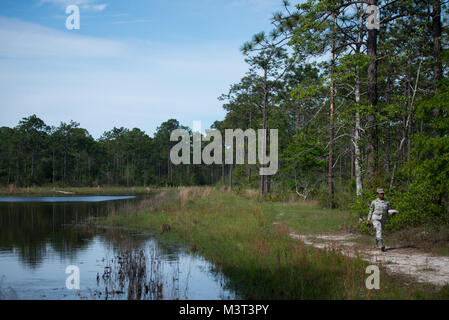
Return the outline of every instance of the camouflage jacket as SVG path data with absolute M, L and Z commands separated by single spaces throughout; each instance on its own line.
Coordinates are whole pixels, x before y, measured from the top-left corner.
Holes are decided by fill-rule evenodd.
M 383 199 L 385 200 L 375 199 L 377 200 L 372 201 L 370 206 L 370 210 L 368 216 L 368 221 L 373 220 L 385 220 L 388 216 L 388 210 L 390 210 L 390 204 L 387 200 Z

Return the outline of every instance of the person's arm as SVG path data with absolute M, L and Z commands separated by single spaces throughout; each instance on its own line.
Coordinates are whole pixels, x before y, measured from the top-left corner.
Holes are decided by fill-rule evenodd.
M 389 212 L 390 209 L 391 211 L 391 206 L 388 200 L 387 202 L 386 216 L 388 219 L 391 215 Z

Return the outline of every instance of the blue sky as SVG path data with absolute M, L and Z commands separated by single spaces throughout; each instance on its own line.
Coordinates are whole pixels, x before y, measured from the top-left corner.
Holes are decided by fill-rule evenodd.
M 48 124 L 57 126 L 61 121 L 76 120 L 97 139 L 106 130 L 122 126 L 129 128 L 138 127 L 152 135 L 159 124 L 170 118 L 176 118 L 183 124 L 191 127 L 194 120 L 202 120 L 204 129 L 214 121 L 223 119 L 224 113 L 217 97 L 243 76 L 248 69 L 238 48 L 255 33 L 271 30 L 270 21 L 272 13 L 281 9 L 281 0 L 20 0 L 1 0 L 0 8 L 0 126 L 15 126 L 22 117 L 36 114 Z M 72 3 L 80 7 L 81 21 L 80 30 L 67 30 L 65 8 Z

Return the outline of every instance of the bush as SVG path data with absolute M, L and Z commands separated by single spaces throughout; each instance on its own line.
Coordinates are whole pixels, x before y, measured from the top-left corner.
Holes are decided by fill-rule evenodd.
M 336 180 L 334 184 L 335 191 L 333 200 L 331 204 L 331 199 L 329 199 L 328 190 L 328 182 L 323 182 L 320 186 L 318 192 L 317 199 L 320 205 L 325 208 L 347 209 L 351 208 L 354 201 L 354 196 L 355 192 L 353 186 L 350 182 L 343 180 L 342 181 Z
M 386 190 L 387 193 L 385 198 L 389 201 L 393 209 L 399 210 L 399 214 L 388 218 L 386 222 L 386 229 L 390 231 L 394 231 L 406 228 L 414 227 L 426 224 L 447 224 L 449 220 L 448 215 L 444 213 L 444 207 L 438 205 L 435 193 L 431 192 L 432 186 L 425 184 L 422 180 L 419 183 L 411 184 L 408 190 L 404 191 L 396 189 Z M 368 214 L 371 201 L 375 199 L 374 190 L 364 189 L 362 193 L 354 202 L 351 208 L 352 211 L 356 212 L 361 221 L 360 228 L 362 232 L 369 232 L 365 225 L 365 221 Z

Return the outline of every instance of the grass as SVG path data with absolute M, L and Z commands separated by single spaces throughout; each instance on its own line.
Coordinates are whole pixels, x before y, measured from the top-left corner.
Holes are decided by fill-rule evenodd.
M 309 204 L 273 203 L 274 209 L 278 214 L 278 220 L 284 222 L 293 230 L 303 234 L 313 234 L 336 231 L 347 230 L 354 226 L 357 220 L 354 214 L 348 211 L 333 210 L 325 209 L 315 205 Z
M 439 289 L 433 286 L 418 284 L 407 278 L 393 277 L 381 271 L 381 290 L 367 290 L 365 286 L 367 263 L 358 258 L 350 258 L 333 251 L 320 250 L 309 247 L 289 236 L 290 228 L 295 228 L 299 231 L 317 232 L 340 229 L 341 221 L 351 221 L 351 216 L 342 212 L 324 210 L 308 205 L 287 204 L 260 201 L 255 199 L 221 191 L 211 188 L 182 188 L 178 190 L 166 191 L 158 196 L 155 204 L 149 203 L 142 205 L 136 210 L 110 216 L 105 222 L 109 225 L 130 227 L 151 230 L 159 234 L 162 239 L 182 243 L 212 262 L 229 280 L 229 286 L 237 291 L 245 299 L 426 299 L 447 299 L 449 295 L 447 288 Z M 165 197 L 169 197 L 169 201 L 160 201 Z
M 449 227 L 446 223 L 445 225 L 426 225 L 393 232 L 389 237 L 391 242 L 397 245 L 407 245 L 422 249 L 435 255 L 445 256 L 449 256 Z

